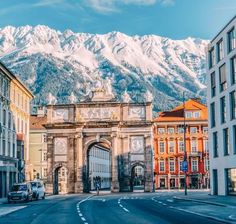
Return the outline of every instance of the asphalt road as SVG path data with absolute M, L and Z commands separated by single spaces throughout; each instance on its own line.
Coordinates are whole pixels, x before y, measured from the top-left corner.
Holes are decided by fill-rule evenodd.
M 10 210 L 19 207 L 20 209 L 1 216 L 0 212 L 0 224 L 73 224 L 77 223 L 86 224 L 113 224 L 117 223 L 126 224 L 158 224 L 174 223 L 189 224 L 220 223 L 220 222 L 193 214 L 188 212 L 187 209 L 179 209 L 184 206 L 186 208 L 191 207 L 193 203 L 183 201 L 179 202 L 174 201 L 172 193 L 130 193 L 120 194 L 113 194 L 96 196 L 90 195 L 77 195 L 55 196 L 48 197 L 44 200 L 35 201 L 27 203 L 11 204 L 4 204 L 0 205 L 0 209 Z

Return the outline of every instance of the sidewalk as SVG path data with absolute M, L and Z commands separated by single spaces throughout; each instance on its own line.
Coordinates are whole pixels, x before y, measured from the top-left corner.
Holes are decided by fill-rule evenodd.
M 175 196 L 173 197 L 174 201 L 181 203 L 179 206 L 176 207 L 176 209 L 198 215 L 217 220 L 222 222 L 229 223 L 236 223 L 236 197 L 234 196 L 213 196 L 206 193 L 202 193 L 200 194 L 192 192 L 188 192 L 188 195 L 181 195 Z M 183 204 L 180 202 L 194 202 L 189 206 Z
M 0 205 L 3 204 L 7 203 L 7 198 L 0 198 Z
M 197 195 L 193 193 L 188 193 L 188 194 L 186 197 L 185 195 L 181 196 L 177 196 L 176 199 L 187 200 L 195 201 L 197 202 L 209 204 L 225 207 L 236 207 L 236 197 L 234 196 L 219 196 L 211 195 L 207 194 Z

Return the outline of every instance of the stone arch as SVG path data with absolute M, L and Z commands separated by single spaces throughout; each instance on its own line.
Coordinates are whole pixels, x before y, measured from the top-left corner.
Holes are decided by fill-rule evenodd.
M 145 188 L 146 174 L 146 164 L 145 166 L 144 162 L 138 161 L 134 163 L 131 166 L 131 184 L 130 184 L 131 186 L 130 190 L 133 191 L 134 191 L 135 186 L 139 186 L 138 190 L 143 190 L 143 192 Z M 142 167 L 143 171 L 142 170 L 142 175 L 141 177 L 139 173 L 139 176 L 136 176 L 135 169 L 136 168 L 138 167 Z
M 56 163 L 56 164 L 53 168 L 52 176 L 53 180 L 53 194 L 59 194 L 59 193 L 61 189 L 59 189 L 59 171 L 61 168 L 65 168 L 67 173 L 66 177 L 65 175 L 66 181 L 66 186 L 64 187 L 65 189 L 65 193 L 67 193 L 68 187 L 68 170 L 67 163 L 63 162 L 59 163 Z
M 91 176 L 92 176 L 89 169 L 89 153 L 91 148 L 96 145 L 101 146 L 107 149 L 107 151 L 109 151 L 110 172 L 111 172 L 112 160 L 112 142 L 110 141 L 106 138 L 101 138 L 97 139 L 96 136 L 95 137 L 86 141 L 85 142 L 83 146 L 84 163 L 83 172 L 83 180 L 84 192 L 89 192 L 91 189 L 91 180 L 92 182 Z

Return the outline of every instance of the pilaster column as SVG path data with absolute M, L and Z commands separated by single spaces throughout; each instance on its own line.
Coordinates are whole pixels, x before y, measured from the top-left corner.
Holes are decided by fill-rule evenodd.
M 119 190 L 118 172 L 118 149 L 117 144 L 118 138 L 117 140 L 117 135 L 116 133 L 112 133 L 111 135 L 112 139 L 112 152 L 111 150 L 112 154 L 112 176 L 111 191 L 114 192 L 119 192 L 120 188 Z
M 82 193 L 83 191 L 84 186 L 83 183 L 83 168 L 84 164 L 83 163 L 83 134 L 81 131 L 76 135 L 75 140 L 76 144 L 75 145 L 75 180 L 75 193 Z
M 54 158 L 54 153 L 53 138 L 54 140 L 53 136 L 48 136 L 47 139 L 47 174 L 46 191 L 48 193 L 53 193 L 53 180 L 54 172 L 53 168 Z

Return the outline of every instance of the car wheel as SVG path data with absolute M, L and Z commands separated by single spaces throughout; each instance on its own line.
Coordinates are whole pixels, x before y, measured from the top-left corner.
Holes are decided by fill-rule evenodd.
M 45 193 L 42 198 L 43 199 L 45 199 Z
M 39 194 L 36 195 L 36 200 L 40 199 L 39 198 Z
M 28 202 L 29 200 L 29 196 L 27 196 L 25 200 L 25 202 Z

